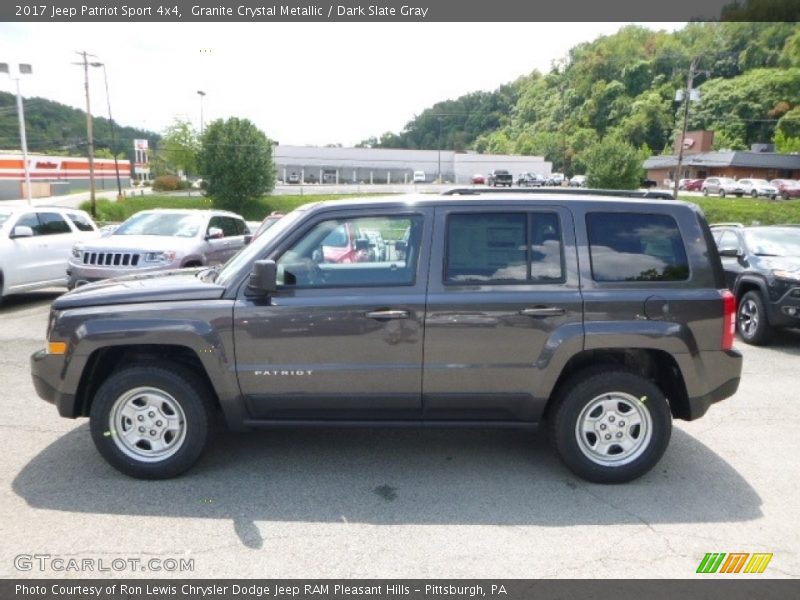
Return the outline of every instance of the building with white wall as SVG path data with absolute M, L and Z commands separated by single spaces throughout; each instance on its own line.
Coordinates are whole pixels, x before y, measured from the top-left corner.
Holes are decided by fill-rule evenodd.
M 392 149 L 296 146 L 277 145 L 272 149 L 278 180 L 315 183 L 412 183 L 414 171 L 424 171 L 427 182 L 433 182 L 441 176 L 442 181 L 457 184 L 469 184 L 474 174 L 485 175 L 493 169 L 506 169 L 516 176 L 521 173 L 532 172 L 547 175 L 551 174 L 552 164 L 537 156 L 495 155 L 471 153 L 458 153 L 453 151 Z

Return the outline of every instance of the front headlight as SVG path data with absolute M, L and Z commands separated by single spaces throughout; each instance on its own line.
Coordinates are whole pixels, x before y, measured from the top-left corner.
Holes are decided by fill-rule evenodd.
M 75 245 L 72 249 L 72 254 L 73 258 L 81 258 L 83 250 Z
M 800 269 L 796 270 L 784 270 L 778 269 L 772 271 L 772 275 L 776 278 L 784 280 L 796 282 L 800 282 Z
M 164 251 L 160 252 L 150 252 L 145 255 L 145 262 L 153 263 L 162 262 L 170 262 L 174 260 L 177 253 L 174 251 Z

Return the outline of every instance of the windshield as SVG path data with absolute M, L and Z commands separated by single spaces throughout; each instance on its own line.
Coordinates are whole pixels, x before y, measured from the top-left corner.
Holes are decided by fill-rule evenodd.
M 305 212 L 305 209 L 301 207 L 285 216 L 259 236 L 249 245 L 245 247 L 225 264 L 222 268 L 215 282 L 221 285 L 227 285 L 236 275 L 243 266 L 263 255 L 264 248 L 285 231 L 293 227 Z
M 769 185 L 767 181 L 763 179 L 753 179 L 749 180 L 752 185 L 756 185 L 767 186 Z
M 781 228 L 759 229 L 746 230 L 745 235 L 748 246 L 753 253 L 758 255 L 781 256 L 790 256 L 795 257 L 800 256 L 800 227 L 796 228 Z
M 0 228 L 7 219 L 11 216 L 11 212 L 0 212 Z
M 198 234 L 203 222 L 203 216 L 196 214 L 172 213 L 140 213 L 131 217 L 114 231 L 113 235 L 140 235 L 169 236 L 189 238 L 194 237 Z

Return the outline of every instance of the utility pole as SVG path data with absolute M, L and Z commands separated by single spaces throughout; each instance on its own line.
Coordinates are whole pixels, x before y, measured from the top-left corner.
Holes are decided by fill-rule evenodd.
M 204 109 L 203 111 L 204 98 L 206 94 L 203 90 L 198 90 L 197 93 L 200 98 L 200 133 L 202 137 L 204 130 Z
M 20 80 L 23 75 L 33 75 L 32 66 L 29 64 L 17 64 L 17 77 L 12 76 L 10 63 L 0 63 L 0 73 L 5 73 L 16 82 L 16 98 L 21 147 L 22 152 L 26 191 L 26 197 L 28 205 L 32 205 L 32 193 L 28 155 L 24 109 L 20 86 Z
M 88 72 L 89 67 L 88 56 L 95 57 L 94 55 L 89 54 L 85 51 L 75 52 L 83 58 L 82 62 L 72 64 L 82 65 L 84 69 L 86 104 L 87 130 L 88 156 L 90 179 L 90 194 L 91 210 L 92 216 L 96 218 L 96 189 L 95 184 L 94 159 L 93 123 L 90 105 L 90 98 Z
M 96 67 L 102 67 L 103 71 L 105 88 L 110 126 L 111 140 L 111 150 L 113 155 L 114 161 L 118 193 L 117 199 L 119 200 L 123 198 L 117 153 L 116 144 L 115 127 L 112 115 L 107 74 L 105 63 L 95 62 L 90 65 Z
M 678 158 L 674 178 L 674 185 L 673 196 L 677 199 L 683 159 L 685 135 L 687 130 L 688 120 L 689 106 L 691 99 L 694 79 L 696 75 L 695 73 L 700 57 L 696 55 L 691 62 L 688 74 L 684 100 L 685 102 L 682 129 L 682 133 L 679 141 Z
M 441 114 L 438 118 L 438 172 L 437 183 L 441 184 L 442 182 L 441 164 L 442 136 L 442 119 Z

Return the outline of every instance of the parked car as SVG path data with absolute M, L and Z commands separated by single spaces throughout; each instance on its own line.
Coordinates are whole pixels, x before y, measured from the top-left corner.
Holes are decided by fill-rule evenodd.
M 657 187 L 658 183 L 654 180 L 648 179 L 646 178 L 641 180 L 640 185 L 641 188 L 650 189 Z
M 728 195 L 734 195 L 738 197 L 742 197 L 746 193 L 744 187 L 735 180 L 731 178 L 723 177 L 708 177 L 701 185 L 701 190 L 704 196 L 711 194 L 717 194 L 721 197 Z
M 273 211 L 272 213 L 263 219 L 263 221 L 259 225 L 252 233 L 254 239 L 262 234 L 280 220 L 284 215 L 283 213 L 277 211 Z
M 700 191 L 705 180 L 706 179 L 699 178 L 695 179 L 683 179 L 679 180 L 678 190 L 686 191 Z
M 244 219 L 235 213 L 214 210 L 158 209 L 136 213 L 119 226 L 111 235 L 94 240 L 75 244 L 67 268 L 68 284 L 71 289 L 79 285 L 110 278 L 155 271 L 194 267 L 224 263 L 243 247 L 250 236 Z
M 529 172 L 527 173 L 520 174 L 517 180 L 517 185 L 523 187 L 541 187 L 545 185 L 546 179 L 541 175 L 537 173 L 531 173 Z
M 0 303 L 4 296 L 55 286 L 65 286 L 67 282 L 67 265 L 73 246 L 76 242 L 89 240 L 101 236 L 97 226 L 86 212 L 75 209 L 42 206 L 6 207 L 0 205 Z
M 481 174 L 476 174 L 472 176 L 471 181 L 472 184 L 481 184 L 481 185 L 485 183 L 485 177 Z
M 773 186 L 764 179 L 743 178 L 745 179 L 739 179 L 738 184 L 744 188 L 746 194 L 747 194 L 754 198 L 760 197 L 765 197 L 773 200 L 777 198 L 778 192 L 777 187 Z
M 418 170 L 413 172 L 413 183 L 425 183 L 426 179 L 426 175 L 424 171 L 422 171 Z
M 548 176 L 546 181 L 546 185 L 551 186 L 561 186 L 565 178 L 563 173 L 553 173 Z
M 301 181 L 300 176 L 297 172 L 293 172 L 291 173 L 290 173 L 287 179 L 287 183 L 292 184 L 299 184 Z
M 569 187 L 577 187 L 579 188 L 586 187 L 586 179 L 587 179 L 585 175 L 574 175 L 569 181 Z
M 290 213 L 221 269 L 154 275 L 86 285 L 60 297 L 52 306 L 44 349 L 31 357 L 35 391 L 67 418 L 88 417 L 91 435 L 101 455 L 115 468 L 131 476 L 152 479 L 171 477 L 190 469 L 206 447 L 218 411 L 234 430 L 294 424 L 325 426 L 364 425 L 532 427 L 543 421 L 561 460 L 580 477 L 599 483 L 620 483 L 637 478 L 654 467 L 668 446 L 673 418 L 692 420 L 737 391 L 742 369 L 742 355 L 733 348 L 734 299 L 725 284 L 709 229 L 699 208 L 683 202 L 624 198 L 578 191 L 571 194 L 485 194 L 478 190 L 467 199 L 453 196 L 343 200 L 306 205 Z M 318 262 L 318 250 L 331 231 L 376 229 L 409 232 L 403 259 L 350 264 Z
M 772 338 L 775 328 L 800 326 L 800 226 L 761 226 L 745 227 L 739 224 L 719 224 L 711 227 L 722 261 L 727 286 L 735 295 L 738 307 L 737 316 L 737 330 L 744 341 L 751 344 L 767 344 Z
M 777 189 L 779 194 L 785 201 L 793 198 L 800 198 L 800 182 L 792 179 L 774 179 L 769 183 Z
M 508 170 L 496 169 L 489 173 L 486 181 L 487 185 L 495 187 L 498 186 L 506 186 L 511 187 L 513 184 L 513 176 Z

